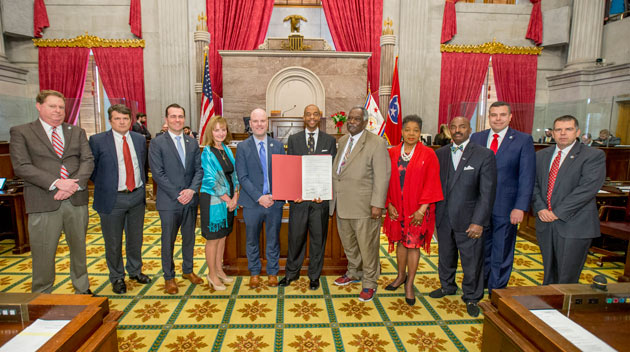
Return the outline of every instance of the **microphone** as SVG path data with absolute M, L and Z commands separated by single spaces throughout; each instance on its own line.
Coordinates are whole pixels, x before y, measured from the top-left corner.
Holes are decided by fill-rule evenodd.
M 284 117 L 285 113 L 290 111 L 294 109 L 294 107 L 295 109 L 297 105 L 295 103 L 294 106 L 291 108 L 282 112 L 281 117 Z

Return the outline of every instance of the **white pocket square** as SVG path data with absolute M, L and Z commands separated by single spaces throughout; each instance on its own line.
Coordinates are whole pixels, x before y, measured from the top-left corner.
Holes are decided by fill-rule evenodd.
M 463 170 L 465 171 L 470 170 L 474 170 L 474 167 L 470 166 L 465 166 Z
M 328 150 L 327 149 L 323 149 L 322 152 L 328 152 Z

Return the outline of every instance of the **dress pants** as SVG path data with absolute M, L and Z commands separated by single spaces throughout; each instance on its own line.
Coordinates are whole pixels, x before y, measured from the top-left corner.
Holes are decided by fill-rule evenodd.
M 362 288 L 377 289 L 378 285 L 377 283 L 380 273 L 379 250 L 380 233 L 381 219 L 364 218 L 356 219 L 344 219 L 337 217 L 337 225 L 339 234 L 348 262 L 347 271 L 345 275 L 351 278 L 362 280 Z
M 260 253 L 260 237 L 263 221 L 265 225 L 266 248 L 265 253 L 267 261 L 266 271 L 268 275 L 277 275 L 279 271 L 279 256 L 280 252 L 279 235 L 282 217 L 282 207 L 273 206 L 268 209 L 258 205 L 254 207 L 243 208 L 243 216 L 246 227 L 246 251 L 248 262 L 248 269 L 251 275 L 260 275 L 262 268 Z
M 511 275 L 514 259 L 514 253 L 517 231 L 517 226 L 511 224 L 509 216 L 499 216 L 493 215 L 491 225 L 485 229 L 483 234 L 485 245 L 484 279 L 487 283 L 487 287 L 490 293 L 494 289 L 499 289 L 507 287 Z
M 127 273 L 131 276 L 135 276 L 141 273 L 142 265 L 142 257 L 141 253 L 142 249 L 145 208 L 145 187 L 140 187 L 130 193 L 118 192 L 114 206 L 110 214 L 99 213 L 105 246 L 106 261 L 109 271 L 109 278 L 112 283 L 125 277 L 125 267 L 123 266 L 122 247 L 122 242 L 123 228 L 125 233 L 125 244 L 127 261 L 126 266 Z
M 33 273 L 32 280 L 32 293 L 52 293 L 55 277 L 55 257 L 62 230 L 70 250 L 70 277 L 76 293 L 86 293 L 89 289 L 89 284 L 86 261 L 86 233 L 88 221 L 88 205 L 74 206 L 69 199 L 62 201 L 58 209 L 52 212 L 32 213 L 28 216 L 29 239 L 31 248 Z
M 165 280 L 175 279 L 175 269 L 173 257 L 174 246 L 178 231 L 181 229 L 182 241 L 182 253 L 183 261 L 182 268 L 183 274 L 189 274 L 193 272 L 193 259 L 195 239 L 195 231 L 197 212 L 197 206 L 186 205 L 179 209 L 175 210 L 159 210 L 162 232 L 161 239 L 161 255 L 163 274 Z
M 559 235 L 553 228 L 553 226 L 546 226 L 549 230 L 542 233 L 537 233 L 537 238 L 543 261 L 544 276 L 543 285 L 554 284 L 565 284 L 578 283 L 592 240 L 591 238 L 566 238 Z
M 463 279 L 462 286 L 463 294 L 462 299 L 466 302 L 477 302 L 482 299 L 484 294 L 483 278 L 483 268 L 484 258 L 483 254 L 484 246 L 484 240 L 483 236 L 476 239 L 469 238 L 466 232 L 456 232 L 452 229 L 448 220 L 444 219 L 439 227 L 437 227 L 438 241 L 438 270 L 441 286 L 443 290 L 450 294 L 455 293 L 457 287 L 455 279 L 458 261 L 458 253 L 461 258 L 461 264 L 463 272 Z
M 322 271 L 324 259 L 324 253 L 327 236 L 329 216 L 329 201 L 324 201 L 320 204 L 310 201 L 305 201 L 301 203 L 290 202 L 288 251 L 285 276 L 291 279 L 295 279 L 299 277 L 301 268 L 305 257 L 306 248 L 307 232 L 309 235 L 309 257 L 308 276 L 310 280 L 318 280 Z

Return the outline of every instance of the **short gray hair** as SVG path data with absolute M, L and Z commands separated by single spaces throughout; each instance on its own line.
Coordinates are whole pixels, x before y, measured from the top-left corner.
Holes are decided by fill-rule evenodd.
M 367 110 L 364 106 L 358 105 L 357 105 L 353 107 L 348 111 L 350 112 L 353 110 L 358 109 L 362 111 L 363 119 L 363 121 L 367 121 L 369 118 L 369 114 Z

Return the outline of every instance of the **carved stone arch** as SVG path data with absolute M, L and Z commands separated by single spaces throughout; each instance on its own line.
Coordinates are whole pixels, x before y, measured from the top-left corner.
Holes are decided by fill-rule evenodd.
M 316 104 L 325 115 L 325 90 L 321 81 L 317 75 L 307 68 L 296 66 L 284 68 L 276 73 L 269 82 L 266 93 L 266 109 L 268 113 L 274 110 L 286 111 L 285 116 L 302 116 L 304 107 L 309 104 Z

